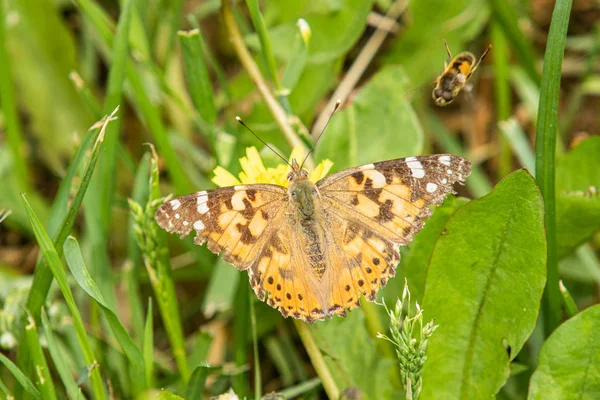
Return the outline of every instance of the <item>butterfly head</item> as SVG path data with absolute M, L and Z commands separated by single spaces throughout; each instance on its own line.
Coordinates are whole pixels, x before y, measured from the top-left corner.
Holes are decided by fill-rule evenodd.
M 287 178 L 288 182 L 292 183 L 293 182 L 299 180 L 308 180 L 309 176 L 309 174 L 307 170 L 301 167 L 298 163 L 296 159 L 292 159 L 292 165 L 291 163 L 292 170 L 288 173 Z

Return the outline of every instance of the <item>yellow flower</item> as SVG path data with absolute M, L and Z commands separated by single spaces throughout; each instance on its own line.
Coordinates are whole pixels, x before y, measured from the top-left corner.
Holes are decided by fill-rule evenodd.
M 264 183 L 273 184 L 288 187 L 287 174 L 291 168 L 286 164 L 280 164 L 273 168 L 266 168 L 263 163 L 257 150 L 254 146 L 246 149 L 246 156 L 239 159 L 242 170 L 239 174 L 239 179 L 224 168 L 217 166 L 213 171 L 215 175 L 212 180 L 218 187 L 232 186 L 242 184 L 247 184 Z M 328 159 L 324 159 L 309 175 L 309 179 L 314 183 L 326 176 L 334 163 Z M 303 147 L 295 147 L 291 154 L 289 160 L 296 159 L 299 163 L 304 159 L 305 151 Z

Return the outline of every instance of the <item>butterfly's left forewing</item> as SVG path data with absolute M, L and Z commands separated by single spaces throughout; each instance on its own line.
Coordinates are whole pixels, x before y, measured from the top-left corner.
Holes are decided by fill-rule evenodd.
M 256 259 L 266 240 L 270 238 L 272 229 L 279 225 L 286 205 L 286 189 L 278 185 L 243 185 L 203 191 L 173 199 L 164 203 L 157 211 L 155 217 L 159 225 L 167 231 L 185 236 L 189 234 L 192 230 L 196 231 L 195 243 L 200 245 L 207 241 L 208 247 L 213 253 L 222 255 L 226 261 L 241 269 L 247 269 Z

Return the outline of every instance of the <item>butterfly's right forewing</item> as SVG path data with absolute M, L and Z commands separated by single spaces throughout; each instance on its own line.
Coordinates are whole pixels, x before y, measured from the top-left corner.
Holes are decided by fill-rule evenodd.
M 453 192 L 453 183 L 463 183 L 470 172 L 470 162 L 464 158 L 452 155 L 438 155 L 406 158 L 376 163 L 341 171 L 325 178 L 317 183 L 323 202 L 326 218 L 325 223 L 332 237 L 328 259 L 332 261 L 328 277 L 331 296 L 326 307 L 333 310 L 341 306 L 351 309 L 357 305 L 356 301 L 361 293 L 371 300 L 375 299 L 376 293 L 395 273 L 395 269 L 400 257 L 397 245 L 406 245 L 423 226 L 425 221 L 432 213 L 428 205 L 441 203 L 448 193 Z

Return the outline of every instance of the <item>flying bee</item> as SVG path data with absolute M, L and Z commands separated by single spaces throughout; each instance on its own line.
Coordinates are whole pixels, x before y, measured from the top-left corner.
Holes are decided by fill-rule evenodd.
M 459 93 L 465 86 L 467 82 L 488 53 L 491 48 L 491 45 L 488 47 L 478 60 L 471 52 L 462 52 L 453 58 L 453 57 L 446 41 L 444 39 L 444 43 L 449 57 L 445 64 L 444 72 L 436 79 L 436 86 L 432 93 L 432 96 L 438 106 L 444 106 L 450 104 Z

